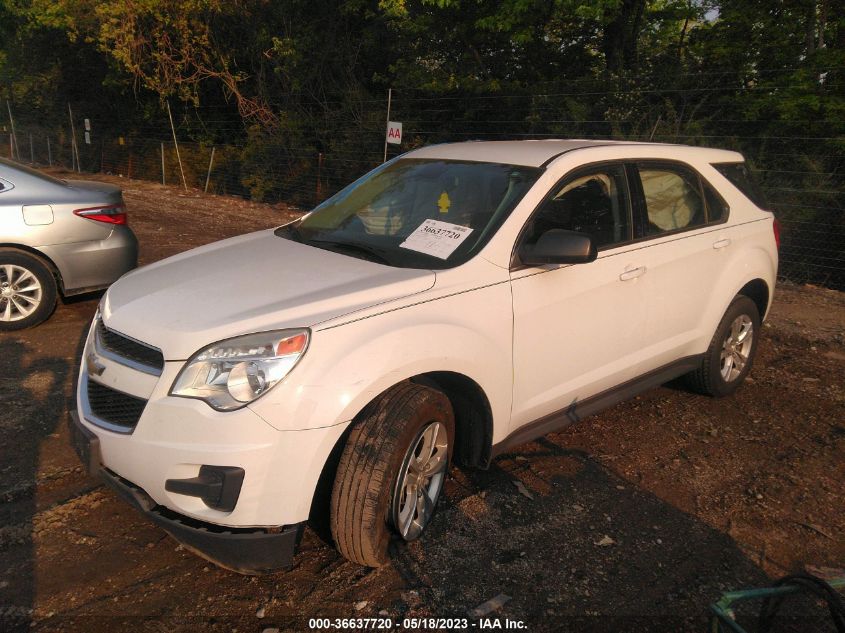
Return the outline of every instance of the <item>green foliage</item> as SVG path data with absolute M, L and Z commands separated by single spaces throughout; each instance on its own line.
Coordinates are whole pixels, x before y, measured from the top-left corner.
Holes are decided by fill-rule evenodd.
M 94 121 L 97 138 L 136 138 L 135 166 L 160 177 L 159 143 L 171 137 L 163 102 L 170 101 L 193 181 L 202 182 L 210 145 L 218 147 L 211 187 L 264 199 L 292 198 L 308 205 L 382 160 L 386 89 L 394 88 L 393 118 L 404 122 L 406 148 L 426 143 L 473 138 L 576 136 L 645 139 L 736 148 L 751 159 L 783 217 L 797 226 L 820 219 L 842 233 L 845 203 L 841 175 L 845 166 L 845 0 L 367 0 L 69 0 L 0 0 L 0 98 L 8 99 L 20 122 L 67 133 L 67 104 Z

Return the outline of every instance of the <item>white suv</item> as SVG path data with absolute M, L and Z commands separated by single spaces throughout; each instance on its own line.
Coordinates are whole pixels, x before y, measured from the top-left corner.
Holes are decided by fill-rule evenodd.
M 292 224 L 211 244 L 129 273 L 106 293 L 86 342 L 71 429 L 83 461 L 144 513 L 188 546 L 221 565 L 246 573 L 288 566 L 308 518 L 327 513 L 336 547 L 349 559 L 373 567 L 386 561 L 389 539 L 417 539 L 430 521 L 451 462 L 483 467 L 496 455 L 685 373 L 702 392 L 720 396 L 733 392 L 748 373 L 775 284 L 777 223 L 758 205 L 740 153 L 674 145 L 571 140 L 445 144 L 416 150 L 383 164 Z

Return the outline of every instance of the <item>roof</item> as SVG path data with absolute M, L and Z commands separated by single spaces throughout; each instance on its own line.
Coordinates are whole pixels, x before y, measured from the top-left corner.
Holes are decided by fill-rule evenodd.
M 474 141 L 433 145 L 409 152 L 405 158 L 416 158 L 458 160 L 488 162 L 535 167 L 541 167 L 559 155 L 575 150 L 596 147 L 619 145 L 672 148 L 673 152 L 692 152 L 699 153 L 703 151 L 717 155 L 724 161 L 742 160 L 737 153 L 727 151 L 681 145 L 627 141 L 568 139 L 497 141 Z

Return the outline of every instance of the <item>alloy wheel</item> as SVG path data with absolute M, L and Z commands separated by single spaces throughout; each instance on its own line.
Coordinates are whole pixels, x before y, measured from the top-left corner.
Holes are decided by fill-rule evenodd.
M 393 498 L 393 524 L 407 542 L 418 538 L 431 519 L 445 479 L 448 462 L 448 434 L 445 426 L 439 422 L 431 422 L 422 428 L 410 445 L 403 460 Z
M 21 266 L 13 264 L 5 264 L 0 267 L 0 321 L 11 322 L 22 320 L 34 312 L 41 304 L 43 293 L 42 287 L 36 276 L 29 270 Z
M 752 320 L 748 315 L 742 314 L 733 321 L 722 346 L 720 371 L 723 378 L 727 383 L 737 379 L 744 369 L 748 362 L 752 348 L 754 333 Z

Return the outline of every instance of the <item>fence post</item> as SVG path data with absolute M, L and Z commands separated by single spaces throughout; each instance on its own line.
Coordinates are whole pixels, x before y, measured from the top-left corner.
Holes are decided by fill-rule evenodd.
M 656 133 L 661 120 L 662 114 L 659 114 L 657 118 L 648 140 L 649 140 L 650 143 L 653 139 Z
M 388 92 L 387 114 L 386 119 L 386 128 L 389 127 L 392 96 L 392 88 L 390 88 Z M 383 162 L 386 162 L 387 156 L 388 147 L 387 138 L 387 129 L 385 129 L 384 155 Z
M 12 113 L 8 99 L 7 100 L 7 107 L 9 116 L 11 132 L 10 136 L 10 140 L 12 151 L 12 158 L 14 159 L 17 153 L 17 159 L 20 160 L 20 153 L 19 146 L 17 140 L 13 118 Z
M 47 143 L 48 157 L 48 162 L 51 167 L 52 167 L 52 160 L 51 147 L 49 135 L 47 135 L 46 139 Z
M 207 176 L 204 189 L 204 192 L 207 193 L 209 185 L 210 177 L 213 165 L 214 158 L 215 152 L 215 147 L 213 146 L 212 148 L 209 165 L 207 173 Z
M 169 105 L 169 101 L 167 101 L 167 106 L 168 114 L 170 122 L 178 161 L 184 188 L 186 192 L 188 190 L 185 177 L 177 141 L 176 137 L 175 128 L 172 117 L 171 110 Z
M 323 154 L 321 151 L 318 155 L 318 167 L 316 187 L 315 194 L 315 206 L 320 203 L 321 191 L 321 177 L 323 161 Z
M 80 164 L 78 148 L 75 131 L 75 124 L 74 126 L 72 111 L 70 103 L 68 102 L 69 117 L 72 135 L 71 143 L 72 159 L 72 172 L 73 170 L 74 159 L 75 161 L 76 171 L 81 173 L 81 164 Z
M 165 165 L 164 146 L 164 142 L 161 142 L 161 156 L 162 178 L 162 185 L 166 185 L 165 178 Z

